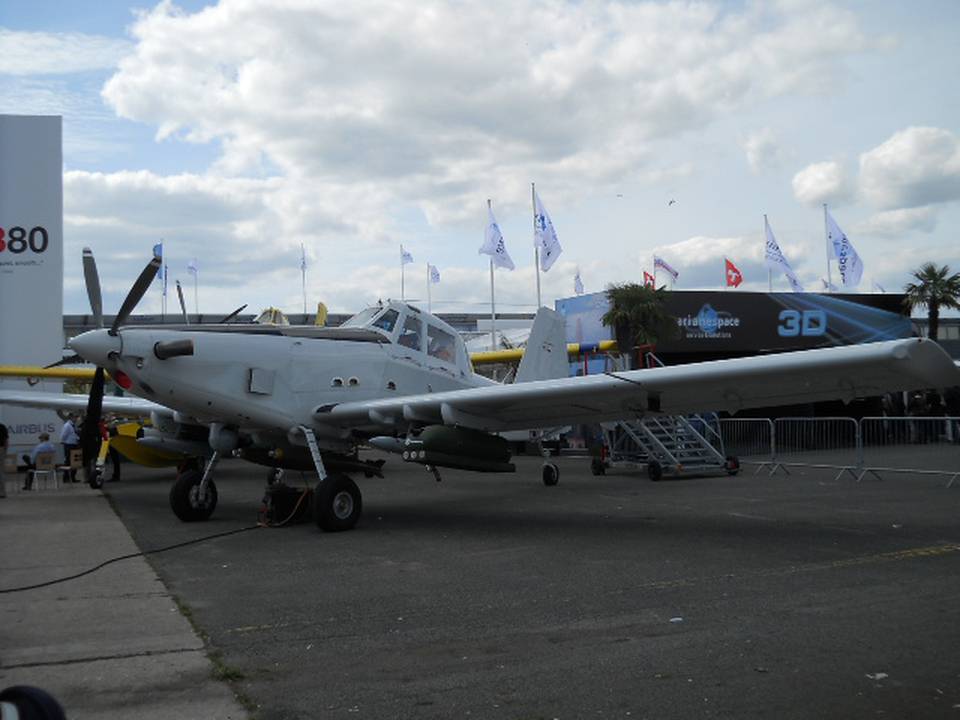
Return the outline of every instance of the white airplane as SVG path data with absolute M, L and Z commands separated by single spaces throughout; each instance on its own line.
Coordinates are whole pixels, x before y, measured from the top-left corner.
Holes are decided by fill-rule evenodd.
M 0 390 L 0 402 L 45 407 L 87 407 L 89 434 L 82 439 L 87 467 L 94 461 L 97 438 L 92 434 L 102 410 L 151 416 L 154 427 L 140 442 L 193 452 L 206 458 L 203 466 L 182 467 L 170 491 L 171 508 L 182 521 L 208 520 L 218 502 L 214 475 L 220 458 L 233 455 L 275 468 L 316 469 L 319 481 L 313 494 L 314 517 L 322 530 L 333 531 L 351 529 L 360 517 L 363 498 L 350 473 L 382 476 L 382 462 L 362 461 L 356 451 L 364 444 L 399 453 L 405 461 L 426 465 L 439 479 L 438 468 L 448 467 L 487 472 L 513 472 L 506 432 L 635 418 L 646 413 L 683 414 L 706 410 L 731 410 L 880 395 L 890 391 L 960 385 L 960 370 L 934 341 L 912 339 L 569 378 L 562 317 L 544 307 L 539 310 L 515 383 L 501 386 L 473 372 L 463 341 L 447 323 L 404 303 L 391 302 L 367 309 L 336 328 L 236 325 L 212 325 L 157 329 L 122 325 L 153 280 L 161 262 L 154 258 L 141 273 L 110 328 L 90 331 L 70 340 L 69 347 L 98 368 L 89 398 Z M 103 327 L 99 282 L 92 253 L 84 249 L 83 264 L 93 315 Z M 103 398 L 103 368 L 135 398 Z M 559 476 L 556 464 L 545 462 L 541 470 L 544 484 L 555 485 Z

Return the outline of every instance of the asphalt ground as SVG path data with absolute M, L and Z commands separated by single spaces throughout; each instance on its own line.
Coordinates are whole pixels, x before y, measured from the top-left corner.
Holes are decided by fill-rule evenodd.
M 592 477 L 586 459 L 560 458 L 561 482 L 551 489 L 540 484 L 538 458 L 519 458 L 516 475 L 486 475 L 444 470 L 441 484 L 422 468 L 389 457 L 385 479 L 357 479 L 364 494 L 364 515 L 354 531 L 325 535 L 311 523 L 276 529 L 260 529 L 149 557 L 152 565 L 223 662 L 224 673 L 260 718 L 685 718 L 689 717 L 770 718 L 960 718 L 960 487 L 946 489 L 942 478 L 904 474 L 856 483 L 827 469 L 767 477 L 746 469 L 739 475 L 673 479 L 652 483 L 639 473 Z M 124 467 L 124 479 L 105 488 L 138 546 L 146 550 L 255 523 L 266 471 L 234 460 L 218 466 L 219 507 L 210 522 L 184 525 L 171 515 L 167 502 L 171 471 Z

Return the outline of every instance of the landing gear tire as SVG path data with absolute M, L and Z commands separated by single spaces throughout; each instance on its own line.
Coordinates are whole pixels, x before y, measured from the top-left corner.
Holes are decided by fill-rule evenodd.
M 663 469 L 660 463 L 655 460 L 650 460 L 647 465 L 648 476 L 651 481 L 656 482 L 662 478 L 663 473 Z
M 282 481 L 284 473 L 283 469 L 279 468 L 270 468 L 267 474 L 266 479 L 266 484 L 268 487 L 278 482 Z
M 739 459 L 735 456 L 727 456 L 724 466 L 726 473 L 731 476 L 734 476 L 738 474 L 740 467 Z
M 549 487 L 557 485 L 559 480 L 559 467 L 554 463 L 545 463 L 542 467 L 542 481 L 544 485 Z
M 348 530 L 355 526 L 362 512 L 362 498 L 360 490 L 349 476 L 337 473 L 329 475 L 315 487 L 313 508 L 314 516 L 318 526 L 326 532 L 336 532 Z
M 606 466 L 604 462 L 599 458 L 593 458 L 591 461 L 591 471 L 594 476 L 600 476 L 605 475 Z
M 102 489 L 105 479 L 104 475 L 103 468 L 95 467 L 90 470 L 87 476 L 87 484 L 93 489 Z
M 180 474 L 170 490 L 169 499 L 171 508 L 176 516 L 183 522 L 189 522 L 204 521 L 210 518 L 217 504 L 218 495 L 215 483 L 210 479 L 207 484 L 206 491 L 201 498 L 199 488 L 202 477 L 201 471 L 189 469 Z

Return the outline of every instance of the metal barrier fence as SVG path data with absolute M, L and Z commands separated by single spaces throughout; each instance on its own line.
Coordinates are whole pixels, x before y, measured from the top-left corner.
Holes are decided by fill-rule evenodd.
M 855 476 L 860 460 L 859 426 L 854 418 L 828 417 L 824 418 L 780 418 L 775 421 L 776 455 L 771 473 L 779 469 L 785 470 L 792 465 L 812 467 L 835 468 L 839 470 L 838 476 L 848 472 Z
M 719 420 L 719 431 L 722 438 L 726 454 L 735 456 L 746 462 L 757 462 L 762 467 L 770 463 L 775 456 L 774 433 L 774 424 L 772 420 L 764 418 L 731 418 Z
M 948 487 L 960 476 L 960 417 L 865 417 L 861 421 L 862 474 L 869 473 L 876 475 L 880 472 L 910 472 L 918 474 L 944 474 L 950 476 Z
M 757 464 L 757 473 L 768 467 L 771 475 L 779 470 L 788 474 L 791 466 L 838 469 L 837 479 L 848 472 L 860 482 L 867 473 L 877 477 L 882 472 L 947 475 L 949 488 L 960 476 L 960 417 L 867 417 L 858 421 L 852 418 L 827 418 L 733 419 L 720 420 L 720 427 L 728 453 L 738 455 L 744 464 Z

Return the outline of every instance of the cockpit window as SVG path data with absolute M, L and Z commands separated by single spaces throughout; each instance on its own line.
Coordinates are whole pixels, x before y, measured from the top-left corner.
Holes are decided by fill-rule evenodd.
M 454 338 L 450 333 L 428 324 L 428 355 L 449 363 L 456 363 L 456 347 Z
M 388 309 L 371 324 L 371 327 L 382 329 L 388 333 L 392 333 L 397 321 L 399 314 L 396 310 Z
M 341 327 L 360 327 L 364 326 L 378 313 L 383 309 L 379 307 L 372 307 L 364 310 L 345 321 Z
M 414 350 L 420 351 L 422 346 L 421 339 L 422 332 L 420 319 L 412 315 L 408 315 L 404 322 L 402 330 L 398 339 L 398 344 Z

